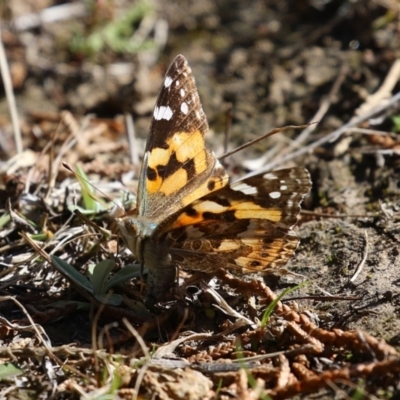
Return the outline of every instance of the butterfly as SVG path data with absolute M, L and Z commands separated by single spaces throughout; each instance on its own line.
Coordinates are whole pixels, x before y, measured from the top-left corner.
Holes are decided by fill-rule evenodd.
M 265 274 L 275 271 L 281 267 L 293 256 L 299 240 L 292 228 L 296 224 L 301 202 L 311 187 L 309 172 L 302 168 L 285 169 L 256 175 L 232 184 L 224 167 L 211 151 L 206 148 L 204 137 L 208 130 L 208 122 L 202 107 L 192 72 L 184 56 L 178 55 L 168 69 L 155 106 L 139 178 L 136 208 L 117 221 L 121 236 L 140 264 L 148 269 L 146 303 L 153 304 L 163 299 L 176 278 L 176 268 L 213 274 L 221 268 L 238 274 L 257 273 Z

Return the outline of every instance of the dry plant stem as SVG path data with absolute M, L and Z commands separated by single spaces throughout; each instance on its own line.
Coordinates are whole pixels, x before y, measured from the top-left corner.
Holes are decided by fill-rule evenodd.
M 362 331 L 358 330 L 357 329 L 357 334 L 360 340 L 368 350 L 372 357 L 373 357 L 374 361 L 378 361 L 378 359 L 375 355 L 375 354 L 373 350 L 369 345 L 369 343 L 366 337 Z
M 390 132 L 377 130 L 364 128 L 354 127 L 350 129 L 349 128 L 349 132 L 365 134 L 366 135 L 373 135 L 388 136 L 394 138 L 392 139 L 396 139 L 396 134 Z
M 62 365 L 62 361 L 51 351 L 51 347 L 48 345 L 47 340 L 45 340 L 42 334 L 26 309 L 18 300 L 11 296 L 3 296 L 5 297 L 0 297 L 0 301 L 12 301 L 20 308 L 27 318 L 35 331 L 40 341 L 43 345 L 46 350 L 47 355 L 55 362 L 60 366 Z
M 19 233 L 25 241 L 33 248 L 35 252 L 45 259 L 50 265 L 52 265 L 52 261 L 50 255 L 41 247 L 24 232 Z M 90 301 L 94 301 L 94 299 L 83 289 L 80 286 L 76 285 L 75 288 L 80 294 Z M 68 281 L 68 277 L 64 277 L 67 279 Z
M 96 231 L 100 233 L 102 236 L 106 238 L 111 236 L 111 233 L 104 228 L 101 227 L 91 220 L 86 216 L 79 211 L 81 210 L 76 209 L 74 212 L 74 214 L 78 217 L 86 224 L 91 227 Z M 100 240 L 102 239 L 101 237 Z
M 305 343 L 309 343 L 313 345 L 315 350 L 320 351 L 319 343 L 328 346 L 344 347 L 359 352 L 361 351 L 371 353 L 379 359 L 387 357 L 388 355 L 399 356 L 399 354 L 395 348 L 363 332 L 363 340 L 360 340 L 360 336 L 358 332 L 354 331 L 343 331 L 339 329 L 328 331 L 317 327 L 306 315 L 295 312 L 288 306 L 279 301 L 276 305 L 274 313 L 284 319 L 289 323 L 288 328 L 300 339 Z M 273 291 L 261 281 L 244 282 L 226 273 L 221 272 L 218 277 L 223 281 L 228 283 L 230 287 L 234 288 L 242 293 L 246 293 L 266 299 L 268 304 L 272 302 L 278 297 Z
M 280 370 L 279 371 L 275 389 L 284 389 L 292 380 L 292 374 L 289 361 L 285 356 L 282 355 L 278 357 Z
M 0 38 L 0 69 L 3 82 L 5 90 L 7 101 L 11 116 L 16 148 L 17 153 L 20 154 L 23 152 L 22 138 L 21 133 L 16 103 L 12 85 L 11 76 L 3 43 L 2 38 Z M 0 33 L 1 35 L 1 28 Z
M 42 358 L 47 355 L 47 349 L 43 347 L 34 347 L 18 348 L 0 347 L 0 358 L 5 358 L 9 356 L 19 358 L 28 358 L 33 357 Z M 81 358 L 82 356 L 89 357 L 93 357 L 94 355 L 93 350 L 88 348 L 74 347 L 69 344 L 64 346 L 54 347 L 50 348 L 53 354 L 54 354 L 58 357 L 67 358 Z M 108 353 L 104 350 L 98 350 L 94 353 L 100 358 L 105 357 Z
M 228 108 L 226 115 L 225 130 L 223 147 L 224 149 L 224 153 L 228 152 L 228 148 L 230 141 L 231 133 L 231 129 L 233 114 L 233 107 L 232 103 L 229 103 Z
M 366 100 L 355 112 L 355 114 L 362 115 L 369 111 L 373 107 L 378 104 L 386 101 L 390 97 L 393 90 L 400 78 L 400 59 L 396 59 L 390 69 L 384 81 L 379 89 L 375 93 L 368 96 Z
M 48 149 L 53 145 L 53 139 L 49 142 L 48 142 L 37 157 L 36 162 L 29 170 L 27 176 L 25 186 L 24 193 L 29 193 L 30 183 L 32 176 L 38 162 L 43 155 L 47 153 Z M 48 195 L 47 193 L 46 196 Z
M 149 350 L 141 335 L 131 324 L 126 318 L 123 318 L 122 322 L 137 341 L 141 348 L 144 356 L 148 359 L 150 359 L 150 355 Z
M 49 165 L 48 166 L 48 180 L 47 189 L 44 197 L 44 201 L 48 200 L 49 197 L 54 188 L 56 177 L 58 173 L 58 167 L 55 171 L 54 168 L 54 149 L 55 139 L 57 132 L 57 130 L 52 136 L 50 143 L 51 143 L 50 148 L 50 152 L 48 160 Z M 53 177 L 54 175 L 54 179 L 52 179 Z
M 97 354 L 95 353 L 98 348 L 97 343 L 97 338 L 96 331 L 97 333 L 98 322 L 100 318 L 100 316 L 103 311 L 105 307 L 105 303 L 101 303 L 92 321 L 91 332 L 92 340 L 92 344 L 93 354 Z M 95 363 L 94 367 L 96 372 L 99 373 L 100 371 L 98 359 L 95 355 L 94 359 Z M 94 305 L 95 304 L 91 303 L 91 316 L 93 309 Z M 111 295 L 109 293 L 108 297 Z M 104 302 L 107 302 L 107 298 L 106 301 Z
M 6 202 L 6 210 L 11 220 L 12 221 L 18 226 L 31 233 L 35 232 L 35 229 L 28 221 L 12 210 L 12 206 L 10 198 L 8 198 Z
M 114 354 L 114 344 L 110 333 L 110 329 L 113 328 L 118 328 L 119 325 L 118 322 L 111 322 L 113 323 L 106 324 L 101 330 L 98 336 L 98 337 L 99 348 L 105 348 L 104 339 L 103 341 L 104 336 L 106 337 L 108 345 L 108 351 L 112 354 Z
M 283 132 L 290 129 L 303 129 L 309 126 L 311 124 L 306 124 L 304 125 L 291 125 L 273 129 L 264 135 L 248 142 L 244 144 L 241 146 L 239 146 L 231 151 L 224 154 L 220 157 L 219 156 L 219 160 L 222 160 L 246 148 L 279 132 Z
M 387 344 L 382 339 L 382 342 L 367 333 L 363 332 L 363 340 L 360 340 L 359 332 L 355 331 L 343 331 L 339 329 L 335 329 L 329 331 L 319 328 L 314 324 L 303 314 L 301 314 L 299 323 L 304 331 L 312 335 L 326 346 L 344 347 L 357 352 L 367 352 L 371 355 L 371 350 L 378 359 L 382 359 L 390 355 L 399 357 L 398 351 L 393 347 Z
M 47 143 L 38 156 L 38 161 L 50 148 L 49 171 L 49 178 L 48 187 L 46 193 L 44 197 L 44 201 L 46 201 L 50 195 L 55 184 L 56 178 L 59 170 L 59 166 L 62 158 L 67 151 L 74 145 L 76 141 L 73 135 L 68 138 L 63 144 L 55 160 L 54 161 L 53 149 L 54 143 L 58 136 L 58 133 L 62 122 L 68 127 L 72 130 L 73 122 L 70 120 L 72 119 L 76 122 L 73 116 L 68 112 L 61 112 L 61 120 L 56 129 L 51 141 Z M 30 167 L 27 177 L 25 187 L 25 193 L 29 193 L 30 181 L 34 170 L 35 170 L 37 163 L 31 168 Z
M 132 398 L 133 400 L 137 400 L 141 384 L 147 371 L 148 367 L 147 363 L 140 368 L 140 369 L 137 375 L 137 378 L 135 383 L 133 396 Z
M 135 130 L 133 118 L 132 114 L 125 114 L 125 118 L 127 130 L 128 139 L 129 147 L 129 153 L 131 158 L 131 162 L 134 167 L 138 166 L 139 164 L 138 146 L 137 146 Z
M 368 235 L 366 230 L 364 231 L 365 243 L 365 247 L 363 257 L 356 270 L 353 276 L 350 280 L 351 283 L 354 283 L 357 278 L 361 272 L 365 264 L 366 260 L 368 256 Z
M 340 88 L 343 83 L 345 78 L 349 71 L 348 65 L 343 65 L 337 77 L 334 82 L 330 91 L 327 96 L 323 99 L 319 108 L 315 115 L 311 119 L 311 121 L 317 121 L 317 123 L 310 125 L 301 132 L 299 136 L 295 138 L 294 142 L 298 145 L 302 143 L 307 140 L 309 136 L 317 127 L 319 123 L 322 119 L 330 107 L 336 96 Z M 283 154 L 287 154 L 294 146 L 293 144 L 289 144 L 289 145 Z
M 360 397 L 362 398 L 366 398 L 370 400 L 381 400 L 376 397 L 362 389 L 360 386 L 350 381 L 338 379 L 334 381 L 336 382 L 329 381 L 326 383 L 332 390 L 335 394 L 335 398 L 351 399 L 343 388 L 344 387 L 350 388 L 351 389 L 357 393 L 357 395 L 355 396 L 360 396 L 360 392 L 364 397 Z M 342 387 L 337 386 L 340 384 Z
M 354 118 L 350 121 L 334 131 L 307 146 L 297 150 L 292 153 L 282 157 L 278 160 L 272 161 L 260 170 L 245 176 L 244 178 L 257 174 L 269 171 L 278 166 L 284 164 L 289 161 L 291 161 L 305 154 L 310 153 L 316 148 L 324 144 L 338 140 L 340 136 L 347 132 L 351 128 L 367 120 L 377 114 L 392 106 L 400 101 L 400 92 L 398 92 L 388 100 L 388 102 L 375 107 L 365 114 Z
M 311 345 L 314 351 L 314 354 L 318 354 L 322 353 L 325 347 L 321 341 L 312 336 L 309 332 L 307 332 L 300 327 L 297 323 L 293 322 L 288 322 L 287 324 L 287 328 L 290 332 L 290 333 L 296 337 L 298 342 L 300 342 L 303 344 L 307 344 Z
M 50 346 L 50 341 L 46 334 L 40 325 L 34 323 L 32 318 L 28 312 L 27 309 L 22 307 L 20 307 L 27 317 L 26 320 L 21 319 L 20 322 L 22 324 L 13 323 L 9 321 L 5 318 L 0 316 L 1 327 L 6 327 L 15 331 L 18 331 L 19 334 L 24 333 L 30 333 L 35 332 L 44 343 L 44 338 L 40 335 L 40 329 L 43 333 L 43 335 L 46 336 L 46 340 L 49 344 L 44 344 L 45 348 L 45 352 L 44 356 L 47 356 L 48 353 L 47 350 Z M 0 296 L 0 301 L 14 301 L 19 307 L 20 305 L 19 301 L 12 296 Z M 15 355 L 11 353 L 12 347 L 4 347 L 8 354 L 13 356 Z M 21 325 L 26 323 L 27 320 L 31 325 Z
M 266 392 L 275 399 L 284 399 L 289 398 L 298 394 L 303 394 L 316 391 L 326 386 L 327 382 L 343 380 L 348 381 L 355 378 L 365 378 L 369 376 L 384 376 L 388 374 L 397 375 L 400 373 L 400 358 L 396 357 L 396 358 L 389 359 L 374 363 L 359 364 L 352 367 L 347 367 L 336 370 L 332 370 L 320 373 L 318 376 L 305 377 L 302 379 L 279 390 L 274 389 Z M 300 364 L 295 364 L 291 366 L 301 375 Z
M 56 129 L 51 141 L 51 151 L 49 171 L 49 182 L 47 191 L 44 198 L 47 201 L 55 184 L 59 169 L 61 161 L 67 151 L 76 143 L 75 137 L 76 136 L 72 135 L 66 139 L 61 148 L 56 158 L 54 160 L 54 153 L 53 155 L 54 147 L 54 143 L 57 137 L 62 123 L 72 130 L 71 126 L 72 127 L 76 121 L 70 112 L 65 111 L 61 113 L 61 120 Z
M 301 210 L 301 214 L 307 216 L 319 217 L 328 218 L 341 218 L 339 219 L 348 218 L 375 218 L 380 215 L 378 214 L 380 213 L 368 214 L 332 214 L 326 213 L 314 212 L 307 210 Z
M 128 320 L 124 318 L 123 321 L 124 324 L 132 335 L 136 338 L 137 342 L 141 347 L 143 353 L 146 358 L 146 359 L 150 359 L 150 354 L 148 349 L 143 339 L 133 326 L 130 324 Z M 142 383 L 144 376 L 148 368 L 148 364 L 146 362 L 140 369 L 135 383 L 134 390 L 134 394 L 133 399 L 137 399 L 137 396 L 139 392 L 141 383 Z
M 179 324 L 175 330 L 175 331 L 171 337 L 172 338 L 168 341 L 171 342 L 172 342 L 177 339 L 189 315 L 189 309 L 187 308 L 184 309 L 184 314 Z

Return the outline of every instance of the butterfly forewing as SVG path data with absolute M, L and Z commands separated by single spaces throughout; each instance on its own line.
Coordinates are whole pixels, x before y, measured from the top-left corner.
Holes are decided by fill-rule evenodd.
M 138 204 L 139 214 L 159 221 L 202 196 L 226 185 L 230 179 L 219 162 L 205 146 L 204 136 L 208 129 L 207 119 L 202 108 L 192 72 L 185 58 L 179 54 L 174 60 L 167 72 L 153 112 L 153 116 L 141 171 L 139 183 Z

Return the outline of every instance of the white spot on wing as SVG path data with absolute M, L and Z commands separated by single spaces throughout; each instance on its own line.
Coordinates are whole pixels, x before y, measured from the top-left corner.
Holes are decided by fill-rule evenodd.
M 165 88 L 168 88 L 171 84 L 173 81 L 171 77 L 167 76 L 165 79 L 164 84 Z
M 178 79 L 176 82 L 176 86 L 179 86 L 180 85 L 180 81 Z
M 277 199 L 281 197 L 281 193 L 279 192 L 275 192 L 277 191 L 269 193 L 269 196 L 273 199 Z
M 154 119 L 158 121 L 164 119 L 169 121 L 172 117 L 173 113 L 172 109 L 168 106 L 167 107 L 163 106 L 159 107 L 156 106 L 153 113 Z
M 275 174 L 271 173 L 267 173 L 263 175 L 263 178 L 273 180 L 273 179 L 277 179 L 277 176 Z
M 245 183 L 237 183 L 239 184 L 233 185 L 232 184 L 231 188 L 236 191 L 240 191 L 246 194 L 250 195 L 257 194 L 258 192 L 257 188 L 253 186 L 251 186 Z
M 183 114 L 187 115 L 188 113 L 188 106 L 186 102 L 182 102 L 180 109 Z
M 184 97 L 186 92 L 185 91 L 183 88 L 181 89 L 180 90 L 180 96 L 183 97 Z
M 280 188 L 281 191 L 283 191 L 287 190 L 287 186 L 285 185 L 281 185 Z
M 228 240 L 223 240 L 219 246 L 218 249 L 220 251 L 231 251 L 236 250 L 241 246 L 240 243 Z

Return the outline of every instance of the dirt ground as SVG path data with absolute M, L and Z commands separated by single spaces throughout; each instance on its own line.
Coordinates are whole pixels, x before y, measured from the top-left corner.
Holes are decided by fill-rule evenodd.
M 23 138 L 19 155 L 5 88 L 0 99 L 0 294 L 0 355 L 3 365 L 13 365 L 20 372 L 0 373 L 0 398 L 80 398 L 239 399 L 274 398 L 398 398 L 400 394 L 400 262 L 400 161 L 397 135 L 400 131 L 400 3 L 395 0 L 232 1 L 216 0 L 65 2 L 15 0 L 2 4 L 2 35 Z M 305 166 L 311 174 L 313 189 L 304 201 L 297 230 L 301 241 L 295 256 L 279 274 L 266 276 L 261 282 L 218 275 L 219 280 L 182 273 L 183 291 L 174 290 L 155 316 L 143 306 L 143 284 L 139 276 L 112 289 L 124 299 L 120 305 L 102 305 L 66 275 L 61 276 L 44 252 L 63 258 L 80 271 L 105 259 L 114 259 L 118 268 L 134 261 L 115 235 L 112 213 L 100 208 L 87 214 L 87 218 L 72 215 L 70 205 L 81 204 L 81 187 L 62 162 L 74 167 L 78 163 L 91 182 L 115 201 L 122 201 L 122 191 L 135 193 L 139 168 L 154 104 L 167 67 L 177 54 L 184 54 L 192 68 L 209 125 L 208 146 L 219 156 L 280 126 L 312 124 L 302 129 L 288 129 L 228 157 L 226 167 L 233 179 L 255 172 L 294 166 Z M 265 327 L 259 324 L 266 308 L 284 289 L 301 286 L 286 294 Z M 127 140 L 128 121 L 133 122 L 135 139 Z M 125 317 L 134 329 L 120 323 Z M 32 13 L 42 19 L 26 18 Z

